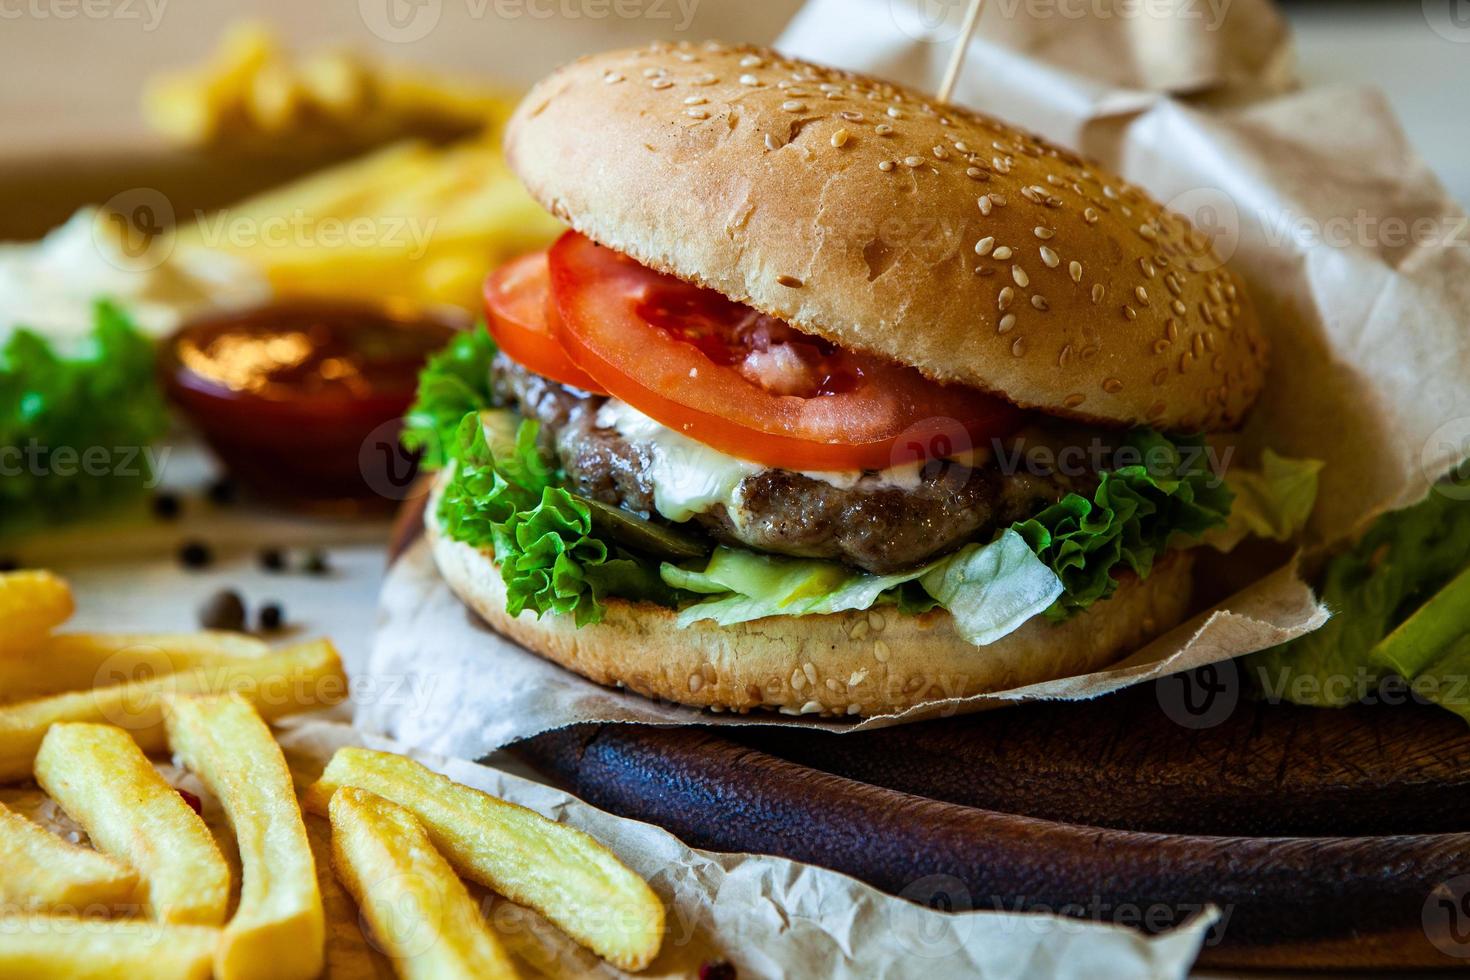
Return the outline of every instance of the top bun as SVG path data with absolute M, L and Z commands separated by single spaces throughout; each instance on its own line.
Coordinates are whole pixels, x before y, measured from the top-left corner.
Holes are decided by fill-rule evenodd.
M 587 57 L 559 70 L 532 89 L 509 124 L 506 143 L 512 167 L 543 206 L 587 236 L 654 268 L 703 285 L 844 347 L 889 356 L 938 380 L 975 386 L 1044 412 L 1100 422 L 1211 431 L 1236 426 L 1261 388 L 1267 347 L 1241 285 L 1191 223 L 1104 169 L 1007 124 L 889 83 L 784 57 L 768 49 L 711 44 L 653 46 Z

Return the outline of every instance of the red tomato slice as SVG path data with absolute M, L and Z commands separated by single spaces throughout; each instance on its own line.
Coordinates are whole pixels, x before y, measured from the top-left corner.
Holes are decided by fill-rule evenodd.
M 550 322 L 555 312 L 550 301 L 550 284 L 546 251 L 521 257 L 501 267 L 488 277 L 483 288 L 488 326 L 500 349 L 519 364 L 540 375 L 589 392 L 600 394 L 606 393 L 594 380 L 572 362 L 551 330 Z
M 1015 430 L 1025 414 L 1013 405 L 971 389 L 932 382 L 913 369 L 884 359 L 845 351 L 714 292 L 659 273 L 570 231 L 550 249 L 550 275 L 558 315 L 553 326 L 572 360 L 611 393 L 661 423 L 728 454 L 776 467 L 797 470 L 883 469 L 899 463 L 953 456 Z

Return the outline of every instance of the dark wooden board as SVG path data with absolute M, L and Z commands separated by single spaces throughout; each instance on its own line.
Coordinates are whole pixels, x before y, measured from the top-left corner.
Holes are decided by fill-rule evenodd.
M 1412 706 L 1319 710 L 1259 703 L 1236 691 L 1206 727 L 1179 723 L 1178 688 L 1147 685 L 1090 702 L 1041 704 L 860 734 L 828 734 L 793 728 L 657 728 L 629 725 L 579 726 L 522 742 L 515 751 L 554 780 L 600 808 L 662 825 L 696 847 L 783 855 L 847 873 L 894 894 L 951 907 L 1047 910 L 1155 928 L 1178 922 L 1208 902 L 1223 907 L 1228 917 L 1211 937 L 1202 961 L 1216 966 L 1381 968 L 1464 966 L 1431 943 L 1422 924 L 1444 914 L 1431 893 L 1470 870 L 1470 729 L 1447 712 Z M 410 505 L 394 539 L 399 550 L 413 540 L 422 513 Z

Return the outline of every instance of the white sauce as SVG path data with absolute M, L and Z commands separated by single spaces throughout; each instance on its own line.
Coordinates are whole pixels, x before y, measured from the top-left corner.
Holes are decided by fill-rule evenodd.
M 770 467 L 727 455 L 665 426 L 619 400 L 610 398 L 599 408 L 597 426 L 614 430 L 648 454 L 649 464 L 647 476 L 653 488 L 655 507 L 663 517 L 679 523 L 722 503 L 732 510 L 739 502 L 739 486 L 743 480 Z M 873 488 L 913 489 L 921 482 L 921 462 L 904 464 L 880 471 L 803 471 L 801 475 L 847 490 L 865 478 Z
M 213 309 L 245 305 L 267 299 L 271 290 L 258 273 L 241 259 L 216 253 L 168 251 L 160 245 L 139 256 L 130 256 L 122 246 L 119 229 L 94 208 L 84 208 L 38 242 L 0 245 L 0 345 L 18 327 L 25 326 L 49 338 L 62 354 L 75 353 L 92 330 L 92 303 L 99 298 L 112 298 L 125 309 L 144 333 L 156 337 L 169 333 L 190 316 Z

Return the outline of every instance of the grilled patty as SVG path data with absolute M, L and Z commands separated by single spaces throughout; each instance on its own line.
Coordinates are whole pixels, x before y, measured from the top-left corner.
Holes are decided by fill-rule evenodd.
M 950 464 L 931 467 L 913 485 L 895 486 L 870 473 L 848 488 L 782 469 L 765 469 L 742 481 L 730 506 L 721 504 L 693 519 L 719 540 L 777 554 L 836 559 L 879 575 L 907 569 L 953 550 L 967 542 L 988 537 L 995 529 L 1027 518 L 1074 487 L 1067 481 L 1055 476 L 1004 473 L 999 466 Z M 541 422 L 544 445 L 556 454 L 574 489 L 582 495 L 647 515 L 654 513 L 653 489 L 646 475 L 650 462 L 647 448 L 596 424 L 597 410 L 606 399 L 581 393 L 527 371 L 501 354 L 494 365 L 495 390 L 507 406 Z

